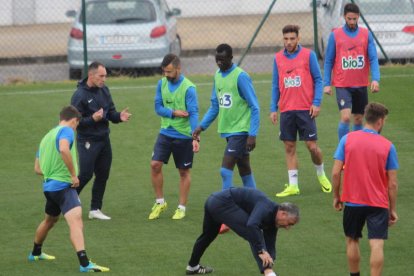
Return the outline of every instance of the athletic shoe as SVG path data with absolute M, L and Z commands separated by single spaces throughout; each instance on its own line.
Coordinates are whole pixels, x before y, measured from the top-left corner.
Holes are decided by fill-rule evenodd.
M 213 272 L 214 270 L 213 268 L 205 266 L 199 265 L 199 268 L 196 270 L 192 270 L 187 267 L 186 271 L 186 275 L 204 274 L 209 274 Z
M 285 197 L 293 195 L 298 195 L 300 194 L 300 190 L 299 190 L 298 186 L 288 185 L 290 184 L 285 184 L 285 189 L 281 192 L 276 194 L 276 197 Z
M 149 216 L 149 220 L 158 219 L 161 213 L 167 209 L 167 204 L 166 202 L 162 204 L 156 203 L 153 205 L 152 210 Z
M 89 213 L 89 219 L 96 219 L 105 220 L 109 220 L 112 218 L 108 216 L 103 213 L 102 212 L 102 211 L 98 209 L 96 210 L 91 210 Z
M 222 224 L 219 231 L 219 234 L 223 234 L 229 231 L 230 229 L 227 225 L 223 224 Z
M 38 256 L 32 255 L 32 253 L 30 253 L 28 257 L 28 260 L 31 261 L 49 260 L 54 260 L 56 259 L 55 256 L 49 255 L 45 253 L 42 253 Z
M 90 261 L 87 267 L 80 266 L 80 272 L 106 272 L 110 271 L 110 269 L 106 267 L 100 266 Z
M 174 220 L 179 220 L 184 218 L 185 216 L 185 211 L 179 208 L 177 208 L 172 218 Z
M 326 176 L 327 175 L 321 175 L 323 176 L 318 176 L 318 179 L 321 186 L 322 191 L 326 193 L 330 193 L 332 190 L 332 186 L 329 180 Z

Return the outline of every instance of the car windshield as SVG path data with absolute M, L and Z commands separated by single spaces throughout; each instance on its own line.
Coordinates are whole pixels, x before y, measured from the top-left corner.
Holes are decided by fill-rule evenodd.
M 86 10 L 86 20 L 87 24 L 117 24 L 139 22 L 139 23 L 146 22 L 151 22 L 156 20 L 156 14 L 155 9 L 152 3 L 148 1 L 138 0 L 110 0 L 108 1 L 95 1 L 87 3 Z M 82 14 L 79 21 L 83 22 Z
M 413 0 L 356 0 L 356 4 L 360 7 L 362 14 L 371 15 L 388 15 L 393 14 L 397 15 L 408 14 L 414 14 L 414 4 Z

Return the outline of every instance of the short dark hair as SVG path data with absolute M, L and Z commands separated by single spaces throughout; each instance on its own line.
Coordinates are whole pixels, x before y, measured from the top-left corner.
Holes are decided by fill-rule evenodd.
M 287 212 L 289 217 L 294 218 L 296 221 L 296 223 L 299 222 L 300 217 L 299 213 L 299 209 L 298 206 L 292 203 L 288 202 L 284 202 L 284 203 L 279 204 L 278 210 Z
M 287 25 L 282 29 L 282 33 L 284 34 L 289 33 L 296 33 L 297 37 L 299 34 L 300 27 L 297 25 Z
M 368 104 L 365 108 L 364 114 L 366 123 L 371 124 L 372 124 L 376 123 L 379 119 L 383 119 L 384 118 L 388 115 L 389 111 L 388 110 L 384 105 L 380 103 L 373 102 Z
M 100 62 L 96 61 L 93 61 L 88 67 L 88 72 L 93 71 L 97 69 L 101 66 L 105 68 L 104 64 Z
M 170 53 L 171 54 L 167 54 L 163 59 L 162 64 L 161 62 L 161 67 L 164 68 L 168 66 L 170 64 L 172 64 L 174 68 L 177 68 L 180 64 L 180 60 L 178 56 L 174 54 Z
M 347 3 L 344 7 L 344 15 L 346 15 L 348 13 L 353 13 L 360 14 L 360 11 L 358 5 L 357 5 L 353 3 Z
M 228 44 L 225 43 L 218 45 L 216 49 L 217 54 L 218 53 L 222 53 L 224 52 L 228 55 L 226 56 L 231 56 L 233 55 L 232 51 L 232 47 Z
M 68 106 L 63 107 L 60 113 L 60 120 L 63 121 L 68 121 L 74 118 L 80 119 L 82 116 L 80 112 L 74 106 L 70 105 Z

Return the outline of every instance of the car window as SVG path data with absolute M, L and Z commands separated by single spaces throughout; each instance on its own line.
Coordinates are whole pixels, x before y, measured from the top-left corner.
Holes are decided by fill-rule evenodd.
M 412 0 L 356 0 L 356 4 L 360 7 L 362 14 L 384 15 L 388 15 L 393 14 L 397 15 L 408 14 L 414 14 L 414 5 Z
M 99 1 L 89 2 L 86 7 L 86 12 L 87 24 L 116 24 L 140 22 L 151 22 L 156 20 L 156 14 L 154 5 L 150 1 L 136 0 L 114 0 L 110 1 Z M 80 18 L 80 22 L 84 21 L 83 20 L 82 15 Z

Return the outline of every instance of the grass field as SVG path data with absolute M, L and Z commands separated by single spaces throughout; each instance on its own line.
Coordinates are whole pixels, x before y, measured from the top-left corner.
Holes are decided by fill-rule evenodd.
M 165 193 L 170 208 L 157 221 L 147 220 L 154 198 L 150 180 L 150 162 L 153 144 L 159 130 L 159 119 L 153 111 L 154 90 L 158 77 L 135 79 L 111 79 L 107 81 L 118 109 L 128 106 L 133 116 L 129 123 L 110 126 L 114 159 L 104 202 L 104 211 L 113 218 L 109 221 L 90 221 L 85 219 L 84 227 L 88 255 L 99 264 L 110 266 L 112 275 L 183 275 L 195 239 L 200 234 L 204 201 L 210 193 L 221 188 L 219 169 L 225 142 L 217 135 L 215 123 L 202 135 L 201 150 L 195 157 L 195 163 L 192 173 L 192 184 L 186 219 L 179 221 L 170 220 L 178 200 L 178 174 L 172 162 L 164 167 Z M 75 87 L 74 82 L 0 86 L 0 108 L 2 116 L 0 141 L 2 159 L 0 167 L 0 239 L 1 243 L 0 275 L 72 275 L 78 272 L 78 262 L 69 240 L 67 224 L 62 219 L 51 232 L 44 246 L 44 252 L 58 256 L 54 262 L 29 263 L 26 258 L 32 247 L 34 231 L 43 216 L 44 201 L 41 180 L 33 173 L 33 162 L 38 143 L 44 134 L 58 122 L 58 113 L 63 106 L 68 104 Z M 300 165 L 299 176 L 301 195 L 287 200 L 297 203 L 301 209 L 301 222 L 289 231 L 279 230 L 275 271 L 281 276 L 323 275 L 348 275 L 341 215 L 332 209 L 332 196 L 321 192 L 310 158 L 303 144 L 299 144 L 298 151 Z M 400 161 L 398 209 L 400 220 L 390 231 L 385 247 L 385 260 L 384 275 L 414 275 L 414 264 L 412 260 L 414 230 L 412 171 L 414 164 L 414 127 L 412 114 L 414 98 L 414 66 L 382 68 L 381 93 L 370 96 L 370 100 L 385 103 L 391 110 L 383 134 L 395 143 Z M 276 200 L 274 194 L 282 189 L 287 177 L 282 143 L 277 138 L 278 128 L 273 127 L 268 119 L 270 75 L 252 75 L 261 107 L 261 125 L 256 148 L 250 158 L 258 187 Z M 201 261 L 216 268 L 215 275 L 260 275 L 247 243 L 231 232 L 216 239 Z M 325 155 L 326 172 L 330 175 L 332 155 L 337 143 L 336 125 L 339 117 L 334 97 L 324 96 L 322 112 L 318 120 L 319 144 Z M 192 76 L 192 80 L 197 84 L 201 117 L 208 108 L 212 81 L 211 76 Z M 362 275 L 369 275 L 369 249 L 365 236 L 361 242 L 362 264 L 361 269 Z M 91 193 L 91 183 L 81 195 L 86 219 Z M 237 174 L 234 178 L 237 186 L 242 183 Z

